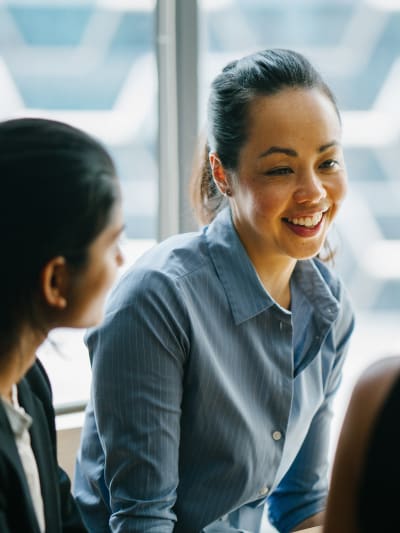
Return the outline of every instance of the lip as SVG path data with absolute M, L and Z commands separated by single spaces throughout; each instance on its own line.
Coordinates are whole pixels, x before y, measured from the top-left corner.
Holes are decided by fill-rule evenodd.
M 286 218 L 282 219 L 286 226 L 294 233 L 299 236 L 304 237 L 313 237 L 317 235 L 320 231 L 322 226 L 325 219 L 326 214 L 328 211 L 328 209 L 325 209 L 322 214 L 322 217 L 320 221 L 316 226 L 310 227 L 303 226 L 294 224 Z M 295 216 L 290 218 L 301 218 L 312 217 L 312 214 L 307 215 L 303 214 L 297 217 Z

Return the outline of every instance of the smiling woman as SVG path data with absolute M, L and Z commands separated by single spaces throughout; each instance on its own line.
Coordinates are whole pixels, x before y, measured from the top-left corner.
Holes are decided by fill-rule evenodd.
M 93 372 L 92 397 L 87 409 L 75 480 L 75 493 L 85 522 L 90 530 L 204 532 L 260 531 L 267 498 L 272 521 L 281 533 L 321 524 L 327 489 L 327 460 L 332 402 L 341 377 L 341 371 L 353 326 L 353 313 L 341 282 L 317 257 L 345 192 L 346 177 L 341 146 L 341 121 L 332 94 L 306 58 L 289 50 L 266 50 L 228 64 L 212 83 L 208 117 L 208 140 L 202 170 L 195 178 L 194 189 L 201 221 L 209 224 L 199 232 L 174 236 L 147 252 L 118 284 L 109 301 L 105 322 L 88 336 Z
M 286 271 L 289 277 L 297 260 L 316 256 L 320 250 L 346 191 L 346 175 L 342 150 L 340 145 L 341 127 L 338 113 L 330 98 L 318 88 L 293 88 L 289 87 L 273 95 L 257 96 L 248 107 L 248 119 L 246 141 L 241 150 L 236 170 L 225 169 L 216 152 L 210 152 L 210 160 L 215 182 L 221 191 L 230 190 L 229 201 L 234 225 L 265 287 L 274 298 L 285 307 L 289 306 L 290 300 L 280 302 L 277 281 L 272 272 Z M 288 278 L 281 280 L 287 288 Z

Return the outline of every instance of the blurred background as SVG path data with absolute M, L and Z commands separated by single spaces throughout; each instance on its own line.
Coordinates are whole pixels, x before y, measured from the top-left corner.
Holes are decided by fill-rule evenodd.
M 125 244 L 126 268 L 142 253 L 156 242 L 172 233 L 196 228 L 189 205 L 187 187 L 197 136 L 204 126 L 206 103 L 210 81 L 227 61 L 259 49 L 274 47 L 292 48 L 305 54 L 321 72 L 336 95 L 343 114 L 345 152 L 349 177 L 349 193 L 332 234 L 337 251 L 335 266 L 346 282 L 357 312 L 357 325 L 344 373 L 343 384 L 337 398 L 332 440 L 332 451 L 352 384 L 363 368 L 373 360 L 400 352 L 400 0 L 197 0 L 0 0 L 0 119 L 29 115 L 61 119 L 86 130 L 101 140 L 114 156 L 123 187 L 125 218 L 127 226 Z M 60 415 L 58 424 L 77 424 L 90 390 L 90 367 L 81 332 L 58 330 L 52 336 L 59 349 L 46 342 L 39 353 L 50 374 L 54 389 L 54 398 Z

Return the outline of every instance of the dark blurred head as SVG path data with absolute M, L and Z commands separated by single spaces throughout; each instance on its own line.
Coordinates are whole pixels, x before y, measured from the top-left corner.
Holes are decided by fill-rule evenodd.
M 84 268 L 90 244 L 108 224 L 114 206 L 119 198 L 119 189 L 113 162 L 105 148 L 90 136 L 75 128 L 59 122 L 34 118 L 10 120 L 0 123 L 0 219 L 2 251 L 0 265 L 0 351 L 5 351 L 15 343 L 22 323 L 40 324 L 36 305 L 38 298 L 41 271 L 49 260 L 57 256 L 63 256 L 70 267 L 77 270 Z

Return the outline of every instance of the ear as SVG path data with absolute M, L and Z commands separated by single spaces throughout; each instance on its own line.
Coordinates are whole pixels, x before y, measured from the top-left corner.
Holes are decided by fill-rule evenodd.
M 65 258 L 61 256 L 57 256 L 49 261 L 42 270 L 41 275 L 41 286 L 43 297 L 48 305 L 59 310 L 65 309 L 67 305 L 66 292 L 68 281 L 68 272 Z
M 232 194 L 229 175 L 224 168 L 219 158 L 215 152 L 210 152 L 209 156 L 209 160 L 212 172 L 213 178 L 218 189 L 223 195 L 231 196 Z

